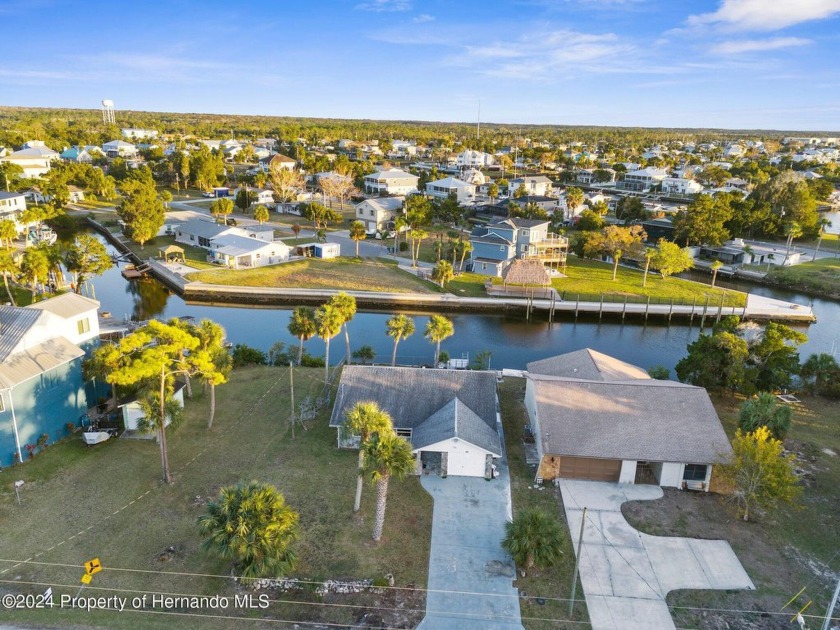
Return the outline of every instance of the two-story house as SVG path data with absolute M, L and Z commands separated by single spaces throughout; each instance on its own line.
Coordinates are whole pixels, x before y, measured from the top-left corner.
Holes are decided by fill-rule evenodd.
M 399 169 L 387 169 L 364 176 L 364 184 L 365 192 L 369 194 L 390 195 L 394 196 L 405 195 L 418 192 L 417 185 L 420 177 Z
M 476 185 L 461 180 L 453 177 L 448 177 L 443 179 L 427 183 L 425 189 L 426 194 L 431 197 L 438 199 L 445 199 L 451 194 L 455 194 L 458 202 L 463 203 L 475 201 Z
M 124 158 L 133 158 L 137 156 L 138 150 L 135 145 L 121 140 L 113 140 L 102 145 L 102 150 L 108 158 L 114 158 L 120 157 Z
M 391 197 L 373 198 L 365 200 L 356 205 L 355 209 L 356 219 L 363 222 L 367 233 L 372 234 L 378 231 L 391 231 L 395 229 L 394 221 L 396 217 L 404 212 L 403 209 L 404 197 Z
M 623 180 L 619 182 L 618 187 L 625 190 L 630 190 L 640 192 L 644 192 L 649 190 L 654 186 L 659 184 L 666 178 L 668 174 L 666 170 L 652 167 L 626 172 Z
M 24 193 L 0 191 L 0 220 L 9 220 L 14 221 L 18 232 L 22 231 L 25 226 L 19 223 L 19 218 L 21 213 L 26 210 L 26 198 Z
M 18 165 L 23 169 L 23 178 L 38 178 L 47 173 L 50 169 L 53 161 L 60 159 L 59 153 L 55 152 L 45 146 L 37 146 L 30 148 L 25 148 L 11 153 L 5 156 L 0 158 L 0 162 L 4 162 Z
M 472 246 L 471 263 L 473 272 L 484 275 L 501 276 L 503 271 L 516 259 L 538 259 L 546 266 L 559 266 L 565 264 L 568 245 L 567 239 L 548 232 L 550 222 L 537 219 L 508 218 L 483 226 L 477 227 L 471 232 L 470 241 Z
M 468 168 L 475 168 L 479 169 L 488 167 L 495 164 L 496 160 L 493 155 L 479 151 L 473 150 L 466 150 L 456 155 L 456 166 L 461 169 Z
M 666 194 L 688 195 L 695 194 L 699 194 L 704 189 L 701 183 L 691 179 L 666 177 L 661 182 L 662 188 L 662 192 Z
M 66 436 L 68 424 L 78 426 L 80 419 L 96 401 L 95 384 L 83 381 L 82 363 L 85 355 L 97 346 L 99 337 L 98 302 L 74 293 L 67 293 L 26 307 L 0 306 L 0 466 L 7 466 L 26 458 L 26 444 L 35 444 L 41 435 L 47 434 L 49 444 Z
M 522 186 L 525 190 L 527 195 L 536 196 L 549 196 L 552 191 L 553 185 L 551 181 L 548 177 L 542 175 L 534 176 L 521 177 L 510 180 L 509 192 L 513 194 Z

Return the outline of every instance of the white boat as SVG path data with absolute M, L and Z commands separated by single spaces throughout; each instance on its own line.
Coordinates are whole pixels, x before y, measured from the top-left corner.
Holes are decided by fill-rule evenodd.
M 38 227 L 30 227 L 27 236 L 28 243 L 35 245 L 42 244 L 54 245 L 57 239 L 57 234 L 52 229 L 45 225 Z
M 98 444 L 107 440 L 111 437 L 110 433 L 106 431 L 85 431 L 82 436 L 84 442 L 89 446 L 93 445 Z

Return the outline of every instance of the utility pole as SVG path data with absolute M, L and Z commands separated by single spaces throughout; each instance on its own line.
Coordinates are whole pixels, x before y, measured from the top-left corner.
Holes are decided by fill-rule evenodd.
M 831 626 L 832 618 L 834 610 L 838 601 L 838 597 L 840 597 L 840 579 L 838 579 L 838 583 L 833 595 L 831 603 L 828 609 L 824 623 L 821 630 L 830 630 Z
M 290 370 L 290 380 L 291 402 L 291 420 L 292 438 L 295 439 L 295 401 L 294 392 L 293 369 L 293 363 L 291 360 L 289 364 Z
M 575 565 L 573 575 L 573 580 L 571 592 L 569 611 L 569 617 L 571 618 L 573 614 L 575 600 L 578 572 L 582 550 L 583 537 L 588 507 L 583 508 L 581 524 L 577 549 Z

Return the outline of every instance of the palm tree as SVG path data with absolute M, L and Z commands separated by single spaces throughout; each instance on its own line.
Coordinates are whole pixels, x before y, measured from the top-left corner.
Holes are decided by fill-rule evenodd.
M 316 311 L 315 321 L 316 323 L 316 334 L 324 340 L 325 344 L 325 382 L 329 382 L 329 366 L 330 340 L 340 332 L 344 319 L 342 314 L 331 304 L 325 304 Z
M 4 244 L 10 248 L 13 240 L 17 237 L 18 232 L 14 221 L 7 219 L 0 220 L 0 245 Z
M 427 324 L 424 333 L 424 337 L 436 345 L 433 367 L 438 367 L 440 352 L 440 345 L 443 340 L 453 335 L 454 331 L 453 322 L 445 316 L 437 315 L 432 315 Z
M 447 282 L 449 282 L 454 276 L 454 272 L 451 263 L 445 260 L 439 260 L 432 271 L 432 279 L 436 282 L 443 288 Z
M 459 246 L 461 258 L 460 259 L 459 271 L 463 271 L 464 267 L 464 262 L 467 255 L 472 252 L 473 248 L 471 242 L 467 240 L 468 241 L 462 241 Z
M 200 340 L 199 351 L 205 353 L 205 358 L 201 363 L 200 376 L 210 388 L 210 412 L 208 420 L 208 429 L 212 427 L 215 415 L 216 405 L 215 389 L 217 385 L 225 383 L 232 369 L 232 358 L 228 350 L 224 347 L 225 331 L 222 326 L 208 319 L 203 319 L 193 330 L 194 335 Z
M 793 240 L 802 236 L 803 232 L 802 228 L 798 222 L 794 221 L 789 224 L 786 230 L 787 238 L 787 247 L 785 256 L 788 256 L 793 246 Z
M 316 314 L 314 309 L 310 307 L 301 306 L 294 309 L 291 315 L 288 327 L 288 332 L 299 339 L 298 366 L 302 361 L 304 346 L 304 342 L 316 335 Z
M 652 259 L 656 256 L 656 252 L 653 248 L 645 248 L 643 255 L 645 259 L 645 265 L 643 277 L 643 281 L 642 288 L 646 287 L 646 282 L 648 275 Z
M 387 329 L 387 334 L 394 339 L 394 345 L 392 355 L 391 367 L 395 366 L 396 362 L 397 347 L 400 341 L 412 335 L 415 331 L 414 319 L 404 315 L 398 314 L 390 318 L 386 323 Z
M 419 259 L 421 245 L 423 240 L 428 237 L 428 232 L 420 228 L 415 228 L 411 230 L 411 237 L 413 241 L 412 246 L 412 267 L 416 267 Z
M 12 305 L 16 306 L 16 302 L 13 294 L 10 289 L 9 282 L 9 275 L 13 277 L 20 272 L 20 268 L 18 262 L 15 257 L 15 250 L 9 247 L 5 247 L 0 250 L 0 274 L 2 274 L 5 287 L 7 294 Z
M 349 231 L 349 236 L 355 243 L 355 257 L 359 259 L 359 243 L 366 238 L 367 235 L 365 226 L 362 221 L 356 220 L 351 225 Z
M 816 260 L 817 255 L 819 251 L 824 234 L 826 228 L 832 226 L 832 222 L 829 220 L 824 218 L 820 218 L 818 225 L 819 229 L 818 236 L 818 240 L 817 244 L 812 260 Z
M 299 538 L 299 515 L 286 503 L 282 494 L 273 485 L 252 481 L 222 488 L 218 499 L 208 504 L 204 515 L 199 518 L 198 525 L 200 533 L 206 537 L 202 546 L 206 550 L 214 549 L 224 558 L 234 560 L 243 577 L 277 577 L 289 572 L 294 568 L 297 559 L 291 545 Z
M 389 414 L 381 409 L 376 402 L 359 402 L 345 412 L 346 419 L 344 428 L 348 434 L 359 436 L 358 477 L 353 512 L 359 512 L 365 467 L 364 462 L 365 451 L 364 446 L 374 434 L 383 435 L 393 433 L 392 419 Z
M 345 339 L 346 349 L 346 356 L 345 360 L 346 364 L 351 364 L 351 354 L 349 334 L 347 324 L 352 320 L 356 313 L 356 301 L 354 297 L 344 292 L 340 292 L 331 298 L 328 304 L 335 308 L 341 316 Z
M 801 376 L 806 379 L 814 378 L 813 389 L 819 394 L 826 379 L 831 377 L 833 373 L 837 372 L 840 368 L 836 359 L 828 353 L 812 354 L 802 365 L 801 370 Z
M 533 509 L 516 514 L 515 518 L 507 523 L 505 528 L 506 534 L 502 542 L 503 548 L 509 552 L 517 564 L 526 568 L 551 566 L 557 562 L 561 556 L 564 539 L 564 532 L 558 521 L 554 516 L 542 511 Z
M 388 484 L 391 477 L 400 480 L 414 471 L 415 461 L 411 446 L 408 441 L 394 433 L 374 434 L 363 446 L 366 476 L 376 485 L 376 510 L 373 534 L 374 541 L 379 542 L 383 532 L 387 500 Z
M 34 303 L 39 280 L 45 280 L 50 270 L 50 260 L 46 253 L 42 248 L 35 247 L 26 249 L 21 260 L 21 270 L 23 278 L 30 284 L 32 295 L 32 300 Z
M 720 260 L 716 260 L 711 263 L 712 278 L 711 287 L 713 288 L 715 287 L 716 279 L 718 272 L 724 265 Z

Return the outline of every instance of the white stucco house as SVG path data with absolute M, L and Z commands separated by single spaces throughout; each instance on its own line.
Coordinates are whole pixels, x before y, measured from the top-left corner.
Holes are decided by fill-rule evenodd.
M 234 234 L 225 234 L 212 239 L 209 248 L 211 261 L 235 269 L 258 267 L 275 264 L 289 260 L 291 248 L 281 241 L 271 242 Z
M 364 177 L 364 184 L 365 192 L 369 194 L 377 194 L 381 195 L 386 194 L 394 196 L 402 195 L 406 195 L 418 192 L 417 185 L 420 177 L 399 169 L 392 169 L 394 168 L 375 172 Z
M 444 179 L 428 182 L 425 187 L 425 193 L 429 196 L 436 199 L 445 199 L 451 194 L 455 194 L 459 203 L 467 203 L 475 200 L 476 190 L 476 186 L 472 184 L 453 177 L 448 177 Z
M 492 478 L 494 462 L 501 457 L 500 420 L 497 410 L 496 374 L 488 371 L 457 370 L 347 365 L 343 370 L 329 425 L 337 429 L 339 448 L 358 448 L 358 438 L 345 430 L 346 412 L 360 401 L 374 401 L 392 417 L 395 431 L 410 442 L 415 456 L 415 474 L 420 475 L 459 476 Z
M 705 389 L 677 382 L 651 379 L 645 370 L 590 349 L 585 349 L 527 364 L 525 402 L 539 458 L 538 481 L 568 478 L 629 483 L 646 483 L 668 487 L 708 491 L 714 465 L 726 459 L 731 452 L 729 441 Z
M 19 223 L 19 216 L 26 208 L 26 198 L 24 193 L 10 192 L 0 191 L 0 220 L 11 220 L 15 222 L 18 232 L 22 231 L 25 226 Z
M 668 172 L 663 169 L 651 167 L 630 171 L 626 173 L 622 181 L 618 183 L 618 188 L 640 192 L 643 192 L 660 183 L 668 176 Z
M 45 146 L 35 146 L 31 148 L 26 148 L 10 153 L 4 157 L 0 157 L 0 162 L 15 164 L 21 167 L 24 178 L 38 178 L 49 172 L 52 162 L 60 159 L 60 154 L 52 150 Z
M 102 150 L 105 155 L 110 158 L 115 158 L 119 157 L 126 158 L 133 158 L 137 156 L 138 150 L 134 144 L 126 142 L 122 140 L 113 140 L 102 145 Z
M 377 231 L 389 231 L 395 229 L 394 221 L 397 216 L 403 213 L 404 197 L 401 196 L 397 197 L 384 197 L 367 199 L 356 205 L 355 209 L 356 219 L 364 223 L 367 233 L 371 234 Z
M 665 177 L 661 183 L 663 194 L 672 194 L 683 195 L 698 194 L 703 191 L 703 185 L 692 179 Z
M 472 168 L 479 169 L 491 166 L 496 163 L 496 158 L 491 154 L 475 150 L 466 150 L 456 155 L 456 166 L 461 169 L 468 168 Z
M 128 140 L 151 139 L 157 138 L 159 134 L 158 130 L 135 128 L 123 128 L 121 131 L 123 139 Z
M 527 195 L 538 196 L 551 196 L 553 189 L 553 183 L 548 177 L 541 175 L 531 176 L 521 177 L 510 180 L 509 192 L 512 195 L 523 185 Z

